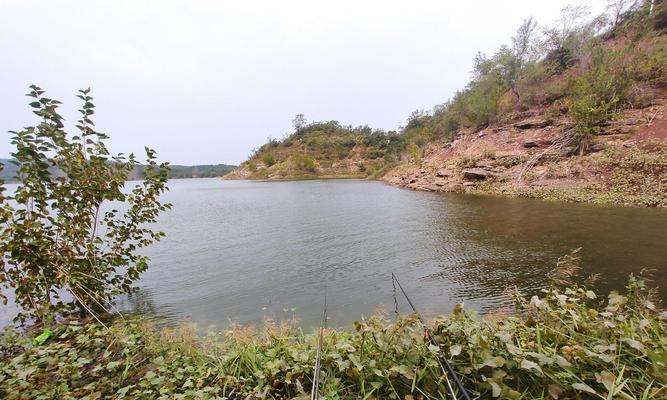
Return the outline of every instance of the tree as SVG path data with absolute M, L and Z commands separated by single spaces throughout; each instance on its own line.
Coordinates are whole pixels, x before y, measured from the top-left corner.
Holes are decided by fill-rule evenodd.
M 599 17 L 589 21 L 587 19 L 590 14 L 589 8 L 581 5 L 575 6 L 570 5 L 563 8 L 560 19 L 556 22 L 555 26 L 544 29 L 545 40 L 542 44 L 543 50 L 546 54 L 546 60 L 557 73 L 562 71 L 574 64 L 583 54 L 596 35 L 604 25 L 604 17 Z
M 611 29 L 613 31 L 617 29 L 623 20 L 625 14 L 629 11 L 634 9 L 638 7 L 638 0 L 606 0 L 606 9 L 610 15 L 612 24 Z
M 45 97 L 42 89 L 33 85 L 28 95 L 34 100 L 29 105 L 40 119 L 38 124 L 13 133 L 12 142 L 16 147 L 13 163 L 17 166 L 18 186 L 13 194 L 1 195 L 0 230 L 0 297 L 7 302 L 2 289 L 13 291 L 14 300 L 20 311 L 15 320 L 41 319 L 56 312 L 77 310 L 95 315 L 110 308 L 114 296 L 130 290 L 132 284 L 148 266 L 149 258 L 138 251 L 163 237 L 164 233 L 151 230 L 147 225 L 156 222 L 157 216 L 172 205 L 160 202 L 159 197 L 166 189 L 168 163 L 157 164 L 154 150 L 146 148 L 146 162 L 143 181 L 128 191 L 124 189 L 129 175 L 138 164 L 133 154 L 111 156 L 105 144 L 108 136 L 94 130 L 92 118 L 94 107 L 89 89 L 80 91 L 78 97 L 82 100 L 81 117 L 76 123 L 77 133 L 73 136 L 65 132 L 62 117 L 58 112 L 60 102 Z M 6 190 L 2 182 L 0 193 Z
M 501 68 L 501 75 L 504 82 L 518 100 L 521 98 L 518 87 L 518 83 L 527 64 L 536 60 L 535 32 L 537 27 L 537 22 L 531 17 L 524 20 L 512 40 L 512 48 L 502 47 L 500 51 L 495 55 L 496 62 Z
M 295 131 L 299 131 L 307 125 L 307 120 L 304 115 L 305 114 L 297 114 L 292 120 L 293 127 Z

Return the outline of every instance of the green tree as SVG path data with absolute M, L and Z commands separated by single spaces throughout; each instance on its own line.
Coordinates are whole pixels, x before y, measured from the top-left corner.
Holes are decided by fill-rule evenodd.
M 166 189 L 168 163 L 157 164 L 154 150 L 146 148 L 146 162 L 143 181 L 128 192 L 124 190 L 128 176 L 138 164 L 133 154 L 111 156 L 105 144 L 108 136 L 95 130 L 91 119 L 95 108 L 88 90 L 82 90 L 78 96 L 82 100 L 81 117 L 76 123 L 77 133 L 70 136 L 64 129 L 63 118 L 58 112 L 60 102 L 45 97 L 42 89 L 33 85 L 29 94 L 33 111 L 40 119 L 39 124 L 12 133 L 12 143 L 16 148 L 13 162 L 17 167 L 18 188 L 7 196 L 2 183 L 0 223 L 0 295 L 6 304 L 7 298 L 2 289 L 13 291 L 14 300 L 20 311 L 15 320 L 23 322 L 30 318 L 39 320 L 55 312 L 76 310 L 95 314 L 109 309 L 114 296 L 130 290 L 132 285 L 147 268 L 149 259 L 138 251 L 165 235 L 150 229 L 147 224 L 154 223 L 159 214 L 172 206 L 158 200 Z
M 304 115 L 305 114 L 297 114 L 292 120 L 293 127 L 295 131 L 299 131 L 307 125 L 307 120 Z

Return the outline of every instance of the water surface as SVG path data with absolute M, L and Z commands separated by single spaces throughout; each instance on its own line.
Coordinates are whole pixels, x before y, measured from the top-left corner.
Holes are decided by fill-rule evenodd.
M 391 272 L 395 272 L 416 304 L 429 314 L 450 312 L 454 304 L 463 302 L 467 308 L 486 312 L 509 304 L 503 289 L 515 286 L 528 295 L 546 286 L 546 277 L 559 257 L 581 246 L 583 275 L 600 274 L 597 291 L 623 288 L 629 273 L 638 273 L 644 268 L 654 269 L 655 284 L 667 289 L 667 210 L 613 207 L 543 201 L 527 199 L 416 192 L 368 181 L 346 180 L 279 182 L 225 181 L 218 179 L 171 180 L 164 200 L 174 203 L 174 208 L 160 217 L 157 228 L 166 232 L 167 237 L 147 250 L 153 261 L 139 283 L 139 290 L 121 301 L 121 308 L 164 317 L 168 323 L 188 318 L 202 326 L 224 327 L 230 322 L 257 323 L 267 316 L 278 320 L 298 316 L 306 328 L 319 322 L 324 292 L 328 294 L 330 325 L 346 326 L 363 314 L 368 315 L 379 307 L 393 311 Z M 0 323 L 10 320 L 11 306 L 0 310 Z M 401 299 L 401 312 L 408 312 L 407 304 Z M 663 289 L 660 296 L 667 299 L 667 290 Z
M 159 226 L 168 236 L 149 250 L 153 263 L 140 282 L 141 290 L 125 302 L 125 306 L 178 319 L 186 317 L 202 325 L 226 326 L 230 321 L 245 323 L 260 322 L 265 316 L 281 319 L 297 315 L 306 327 L 318 323 L 325 289 L 328 295 L 331 325 L 345 325 L 383 305 L 391 312 L 393 303 L 391 273 L 395 271 L 415 302 L 430 313 L 449 313 L 455 303 L 464 302 L 466 307 L 485 312 L 509 303 L 502 290 L 512 285 L 529 294 L 545 286 L 545 278 L 559 257 L 580 246 L 584 275 L 601 274 L 597 289 L 603 291 L 623 287 L 629 273 L 652 267 L 657 284 L 667 288 L 666 266 L 667 254 L 667 210 L 597 206 L 512 198 L 414 192 L 376 182 L 345 180 L 286 182 L 224 181 L 217 179 L 172 180 L 167 198 L 175 207 L 161 218 Z M 403 301 L 401 311 L 408 311 Z

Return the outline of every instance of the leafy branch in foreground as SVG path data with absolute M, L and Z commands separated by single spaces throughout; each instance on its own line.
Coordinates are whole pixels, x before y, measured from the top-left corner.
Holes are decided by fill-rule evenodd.
M 95 130 L 92 118 L 95 108 L 88 90 L 80 90 L 78 97 L 83 102 L 75 136 L 64 131 L 63 117 L 58 113 L 59 101 L 45 97 L 42 89 L 33 85 L 28 96 L 34 100 L 29 105 L 40 119 L 38 124 L 13 133 L 11 142 L 16 148 L 12 161 L 17 167 L 18 187 L 9 195 L 1 183 L 0 246 L 0 296 L 6 304 L 7 298 L 2 289 L 9 289 L 20 312 L 15 319 L 22 322 L 31 319 L 41 320 L 55 312 L 76 309 L 96 314 L 110 307 L 113 296 L 130 290 L 132 284 L 147 267 L 148 258 L 137 251 L 161 238 L 164 233 L 151 230 L 145 225 L 155 222 L 158 214 L 172 206 L 159 201 L 159 197 L 166 189 L 168 163 L 157 164 L 154 150 L 146 148 L 147 159 L 144 180 L 129 191 L 125 191 L 128 175 L 138 165 L 135 156 L 110 155 L 105 143 L 108 136 Z

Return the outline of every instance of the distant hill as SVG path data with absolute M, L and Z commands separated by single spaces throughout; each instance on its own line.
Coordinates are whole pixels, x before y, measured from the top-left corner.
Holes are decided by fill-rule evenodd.
M 226 176 L 225 179 L 266 179 L 271 180 L 329 178 L 361 178 L 374 177 L 393 164 L 405 149 L 404 137 L 393 131 L 374 130 L 366 126 L 345 126 L 336 121 L 316 122 L 296 127 L 294 132 L 281 141 L 271 140 L 254 151 L 253 155 L 233 172 Z
M 220 164 L 214 165 L 194 165 L 190 166 L 180 165 L 170 165 L 171 168 L 169 174 L 170 179 L 200 178 L 213 177 L 222 177 L 236 168 L 234 165 Z M 135 174 L 134 178 L 140 180 L 144 166 L 139 166 Z
M 218 164 L 214 165 L 195 165 L 191 166 L 179 165 L 171 165 L 171 169 L 169 175 L 170 179 L 198 178 L 209 177 L 221 177 L 233 170 L 237 166 L 224 164 Z M 0 178 L 6 182 L 16 182 L 15 176 L 18 168 L 12 163 L 10 159 L 0 159 L 0 163 L 4 164 L 2 171 L 0 171 Z M 145 166 L 140 165 L 130 177 L 130 179 L 140 179 L 142 176 L 142 172 Z

